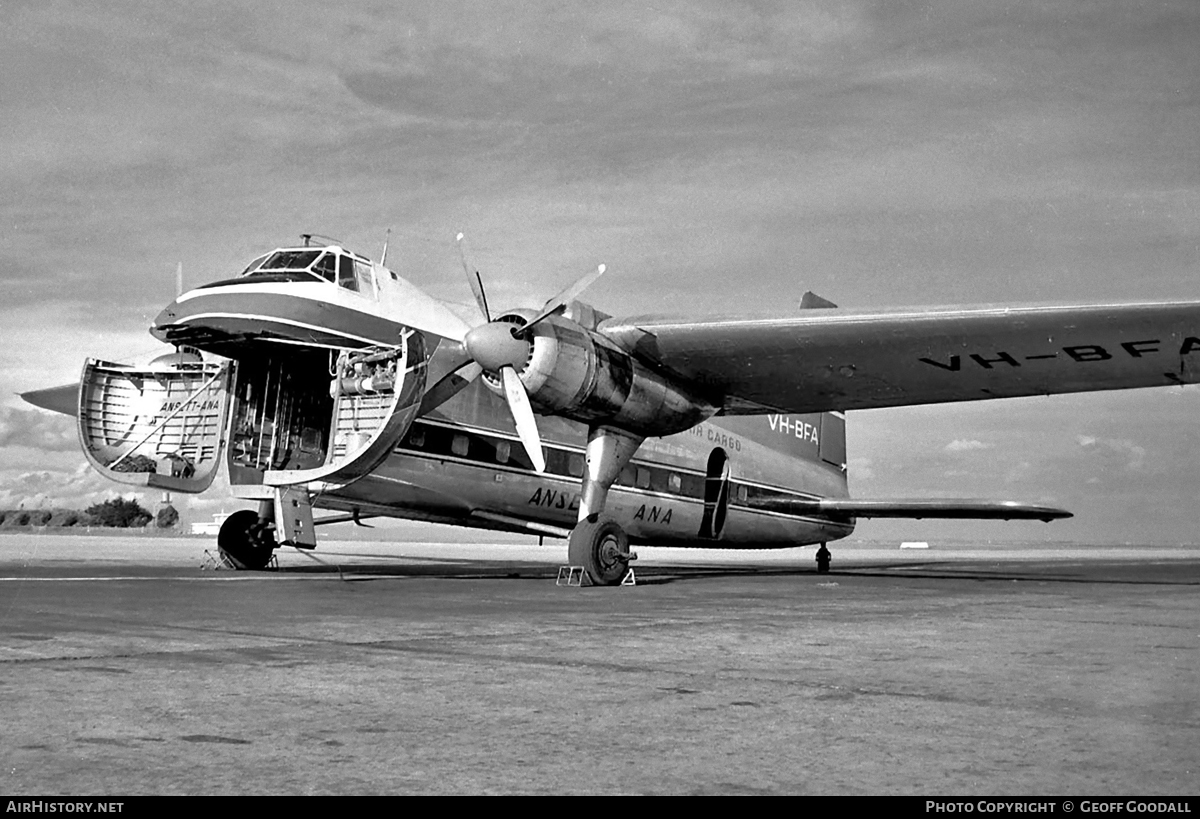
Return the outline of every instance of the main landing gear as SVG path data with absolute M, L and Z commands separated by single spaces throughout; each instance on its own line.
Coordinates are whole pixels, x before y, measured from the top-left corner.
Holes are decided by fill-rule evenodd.
M 628 537 L 620 526 L 612 519 L 598 518 L 580 521 L 571 532 L 568 542 L 568 558 L 570 565 L 582 567 L 594 585 L 619 585 L 629 572 L 629 563 L 635 557 L 630 554 Z
M 589 432 L 586 456 L 586 471 L 583 479 L 578 520 L 568 539 L 568 558 L 570 565 L 582 567 L 593 585 L 619 585 L 629 572 L 629 563 L 637 557 L 630 553 L 628 537 L 618 523 L 602 516 L 608 491 L 643 441 L 643 437 L 612 427 L 593 427 Z
M 243 510 L 233 513 L 222 524 L 218 534 L 218 547 L 222 556 L 239 569 L 261 570 L 267 567 L 277 545 L 274 537 L 273 510 L 271 502 L 264 502 L 265 511 Z

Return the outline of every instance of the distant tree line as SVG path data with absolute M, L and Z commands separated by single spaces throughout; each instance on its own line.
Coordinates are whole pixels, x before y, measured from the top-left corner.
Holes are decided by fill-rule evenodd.
M 179 522 L 179 514 L 173 506 L 166 505 L 155 515 L 143 507 L 134 499 L 115 498 L 91 506 L 83 511 L 68 509 L 21 509 L 0 511 L 0 527 L 6 528 L 32 526 L 41 527 L 85 527 L 90 526 L 120 528 L 144 528 L 153 521 L 158 528 L 171 528 Z

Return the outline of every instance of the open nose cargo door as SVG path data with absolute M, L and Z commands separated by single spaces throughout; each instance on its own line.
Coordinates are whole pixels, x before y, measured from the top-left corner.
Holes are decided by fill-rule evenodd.
M 306 468 L 272 468 L 264 472 L 263 484 L 276 487 L 293 486 L 317 481 L 345 485 L 369 474 L 385 460 L 407 432 L 418 411 L 425 387 L 426 359 L 422 335 L 410 332 L 403 335 L 399 346 L 345 350 L 338 356 L 328 390 L 332 402 L 324 463 Z
M 220 465 L 230 384 L 234 371 L 232 363 L 201 362 L 167 365 L 128 366 L 89 358 L 85 363 L 80 389 L 77 422 L 80 439 L 86 458 L 95 469 L 112 480 L 137 486 L 193 493 L 202 492 L 210 486 Z
M 215 478 L 226 442 L 231 485 L 282 488 L 320 481 L 343 486 L 368 474 L 386 459 L 407 431 L 418 411 L 425 386 L 425 348 L 421 334 L 405 331 L 396 346 L 336 351 L 278 346 L 264 347 L 236 362 L 131 366 L 91 360 L 85 364 L 77 423 L 84 451 L 93 467 L 112 480 L 134 485 L 193 493 L 205 491 Z

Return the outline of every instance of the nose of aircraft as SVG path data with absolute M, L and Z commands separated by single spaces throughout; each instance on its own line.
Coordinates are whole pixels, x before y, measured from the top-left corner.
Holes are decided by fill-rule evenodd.
M 156 316 L 150 329 L 150 333 L 158 340 L 164 342 L 168 342 L 169 328 L 173 325 L 177 324 L 177 319 L 181 309 L 177 301 L 173 301 Z

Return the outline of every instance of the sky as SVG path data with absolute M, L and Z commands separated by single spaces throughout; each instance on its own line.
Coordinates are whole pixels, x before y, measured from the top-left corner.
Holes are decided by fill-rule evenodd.
M 16 393 L 77 380 L 84 356 L 144 360 L 159 350 L 146 328 L 174 293 L 177 262 L 189 287 L 235 274 L 252 258 L 307 231 L 330 235 L 375 258 L 390 227 L 389 266 L 440 299 L 470 301 L 452 241 L 463 230 L 495 304 L 533 307 L 601 262 L 609 271 L 585 296 L 608 314 L 789 314 L 809 289 L 845 307 L 1198 298 L 1200 287 L 1200 6 L 1193 2 L 687 2 L 683 3 L 69 2 L 6 0 L 0 4 L 0 227 L 0 505 L 82 505 L 121 491 L 86 469 L 70 420 L 26 407 Z M 849 423 L 851 490 L 860 497 L 962 496 L 1056 502 L 1077 516 L 1054 524 L 863 522 L 859 534 L 879 538 L 1195 542 L 1200 521 L 1200 389 L 1174 388 L 851 413 Z M 214 496 L 187 504 L 201 517 L 233 503 Z

